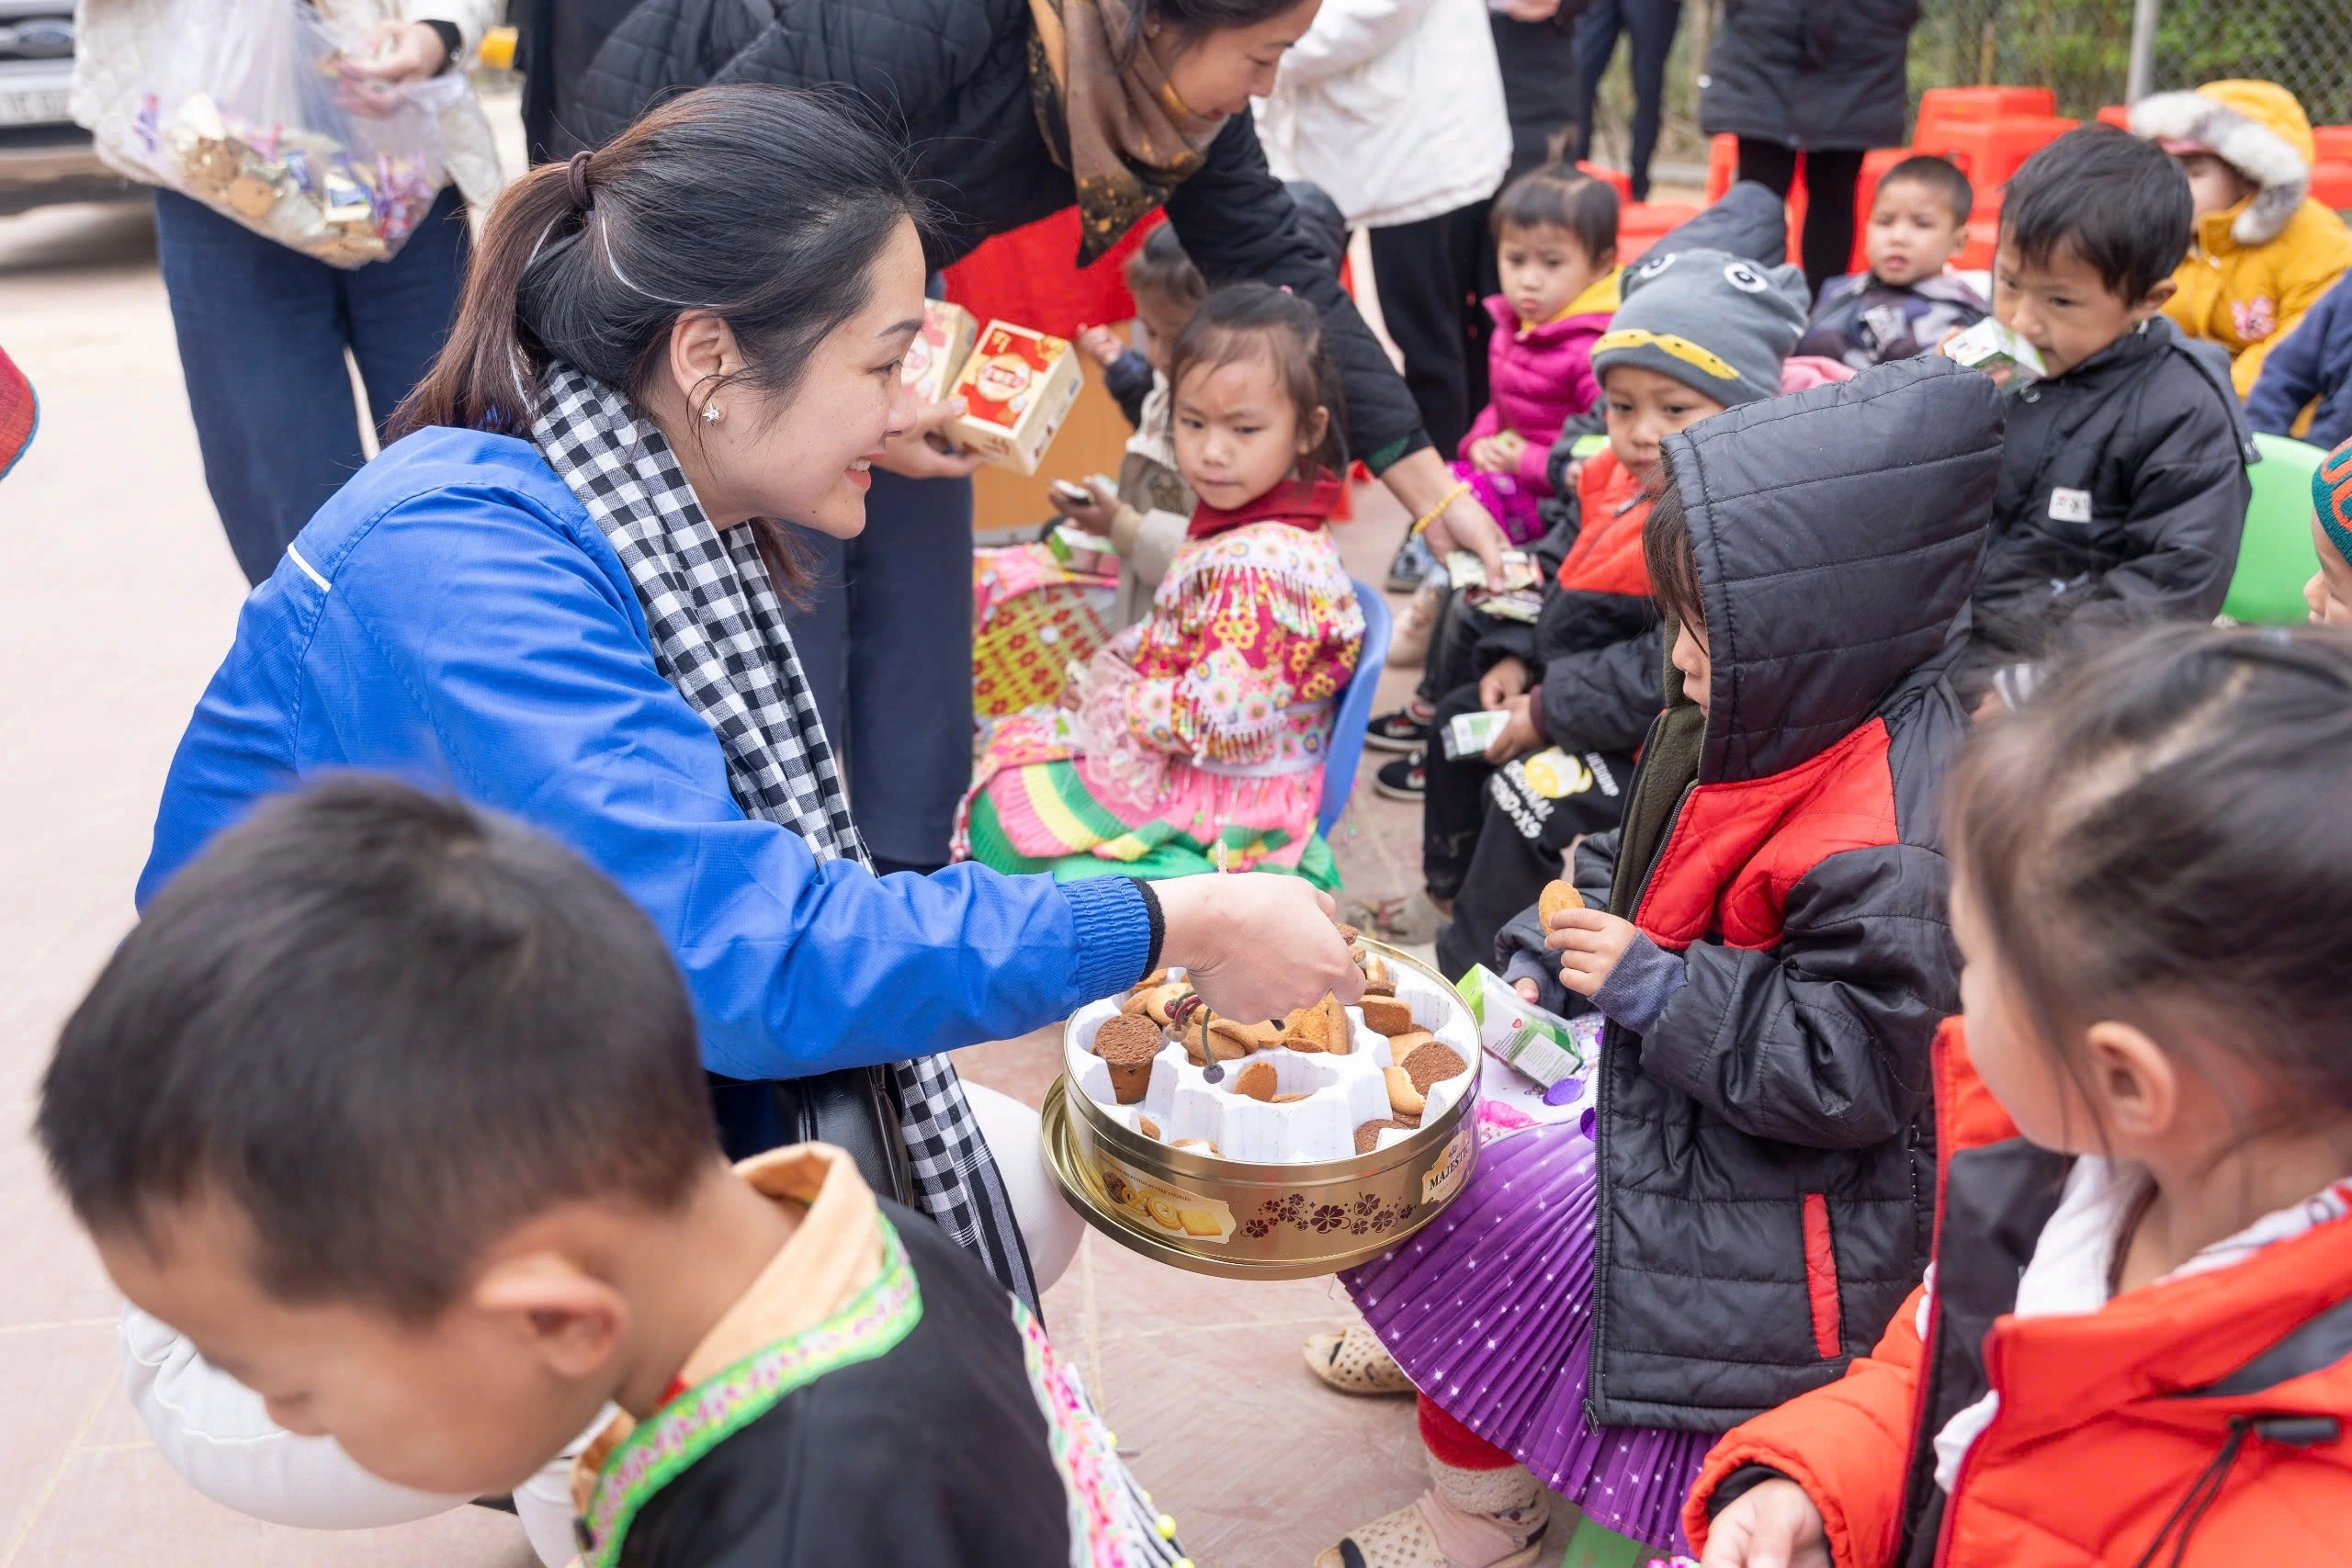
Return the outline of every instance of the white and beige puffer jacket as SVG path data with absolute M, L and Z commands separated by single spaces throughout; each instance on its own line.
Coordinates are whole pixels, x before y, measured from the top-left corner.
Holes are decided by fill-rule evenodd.
M 1433 218 L 1487 198 L 1499 188 L 1512 157 L 1512 137 L 1488 12 L 1483 0 L 1324 0 L 1312 27 L 1284 56 L 1273 94 L 1254 102 L 1259 133 L 1270 164 L 1282 178 L 1311 180 L 1329 194 L 1351 227 L 1391 227 Z
M 92 131 L 96 152 L 111 167 L 133 180 L 153 184 L 155 176 L 132 154 L 130 127 L 159 51 L 166 48 L 173 14 L 185 0 L 75 0 L 76 46 L 71 111 L 75 121 Z M 471 57 L 486 28 L 502 19 L 502 0 L 312 0 L 331 26 L 363 37 L 382 20 L 445 21 L 458 28 L 461 39 L 458 70 Z M 503 176 L 492 130 L 471 92 L 440 115 L 446 167 L 467 200 L 486 207 L 501 189 Z

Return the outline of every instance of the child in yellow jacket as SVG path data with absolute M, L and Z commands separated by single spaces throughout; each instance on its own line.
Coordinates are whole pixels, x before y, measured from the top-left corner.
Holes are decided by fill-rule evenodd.
M 2179 161 L 2190 183 L 2196 211 L 2195 239 L 2175 275 L 2177 291 L 2164 309 L 2185 333 L 2222 344 L 2233 356 L 2233 380 L 2241 400 L 2250 392 L 2268 352 L 2352 264 L 2352 234 L 2335 213 L 2307 194 L 2315 143 L 2305 112 L 2294 95 L 2274 82 L 2228 79 L 2143 98 L 2131 109 L 2131 130 L 2157 142 Z

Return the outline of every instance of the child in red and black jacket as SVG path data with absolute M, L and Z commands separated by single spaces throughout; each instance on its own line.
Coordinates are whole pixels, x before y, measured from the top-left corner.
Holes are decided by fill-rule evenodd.
M 1624 277 L 1625 299 L 1591 355 L 1611 443 L 1577 476 L 1578 528 L 1534 626 L 1490 622 L 1476 653 L 1477 674 L 1438 703 L 1434 750 L 1425 761 L 1424 872 L 1430 898 L 1451 902 L 1451 919 L 1435 935 L 1440 965 L 1451 976 L 1491 960 L 1497 931 L 1558 873 L 1569 844 L 1617 823 L 1636 747 L 1662 702 L 1663 651 L 1641 552 L 1642 525 L 1659 479 L 1660 441 L 1711 416 L 1781 392 L 1784 362 L 1804 326 L 1801 272 L 1792 266 L 1766 267 L 1720 251 L 1698 249 L 1647 259 Z M 1503 728 L 1482 751 L 1446 759 L 1442 739 L 1454 716 L 1483 710 L 1505 715 Z
M 1948 681 L 2001 465 L 2001 399 L 1986 381 L 1924 357 L 1720 415 L 1665 443 L 1666 486 L 1645 527 L 1644 558 L 1671 639 L 1666 708 L 1647 732 L 1620 829 L 1588 840 L 1575 857 L 1584 903 L 1529 935 L 1555 1005 L 1571 993 L 1603 1016 L 1590 1115 L 1494 1140 L 1456 1202 L 1400 1248 L 1343 1278 L 1369 1324 L 1420 1393 L 1435 1488 L 1416 1506 L 1353 1533 L 1362 1561 L 1424 1568 L 1496 1568 L 1535 1562 L 1551 1492 L 1564 1493 L 1603 1525 L 1662 1548 L 1678 1544 L 1680 1501 L 1714 1437 L 1741 1420 L 1836 1379 L 1911 1290 L 1928 1260 L 1935 1180 L 1928 1054 L 1937 1025 L 1960 1001 L 1937 794 L 1971 725 Z

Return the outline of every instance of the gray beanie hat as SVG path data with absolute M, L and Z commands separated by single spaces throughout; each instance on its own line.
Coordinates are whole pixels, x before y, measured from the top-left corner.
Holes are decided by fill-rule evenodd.
M 1782 362 L 1792 354 L 1808 321 L 1804 271 L 1794 265 L 1765 265 L 1718 250 L 1699 249 L 1646 257 L 1624 274 L 1622 303 L 1591 353 L 1591 369 L 1597 380 L 1613 365 L 1633 365 L 1662 374 L 1730 407 L 1780 394 Z

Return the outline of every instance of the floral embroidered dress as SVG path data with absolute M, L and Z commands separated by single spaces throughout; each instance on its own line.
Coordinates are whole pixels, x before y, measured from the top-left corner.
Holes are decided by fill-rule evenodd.
M 1213 869 L 1285 870 L 1336 887 L 1337 871 L 1315 827 L 1334 710 L 1360 655 L 1363 616 L 1325 523 L 1341 493 L 1339 479 L 1289 482 L 1233 512 L 1199 506 L 1145 620 L 1117 636 L 1076 677 L 1069 707 L 1032 709 L 999 721 L 981 759 L 959 825 L 957 852 L 1007 873 L 1049 871 L 1064 881 L 1102 874 L 1167 876 Z

